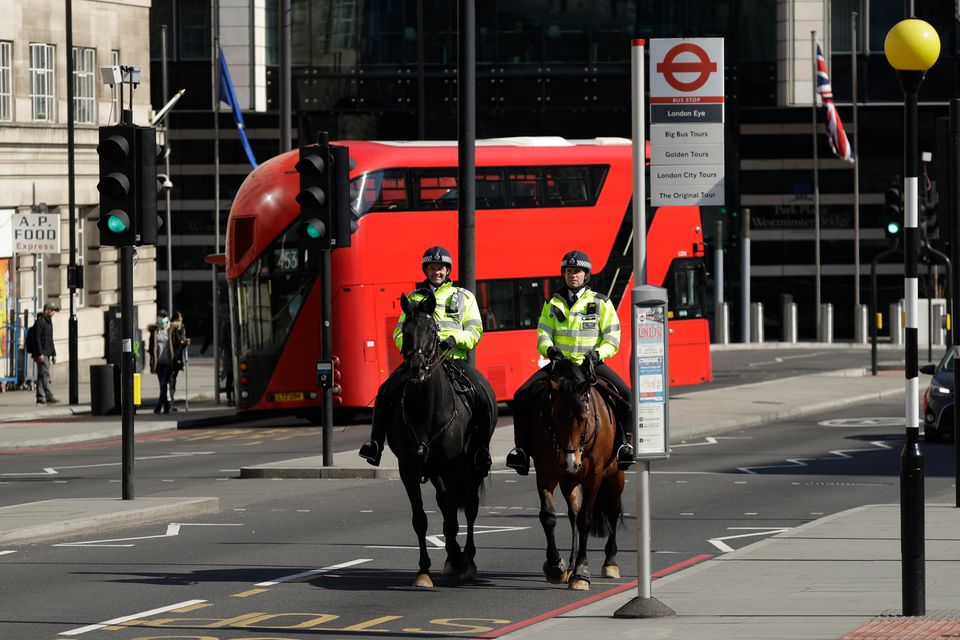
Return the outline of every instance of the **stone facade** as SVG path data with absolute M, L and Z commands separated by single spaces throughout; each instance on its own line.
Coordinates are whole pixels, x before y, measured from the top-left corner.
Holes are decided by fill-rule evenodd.
M 7 72 L 9 93 L 0 96 L 7 101 L 9 118 L 0 121 L 0 216 L 42 210 L 60 214 L 60 253 L 12 256 L 13 280 L 6 310 L 32 319 L 35 310 L 50 301 L 63 309 L 53 320 L 59 360 L 67 361 L 68 311 L 71 303 L 66 274 L 69 261 L 69 232 L 66 74 L 67 70 L 65 8 L 63 0 L 0 0 L 0 39 L 10 53 Z M 110 305 L 119 305 L 119 249 L 100 246 L 97 222 L 99 211 L 97 139 L 99 126 L 117 122 L 117 94 L 101 80 L 100 67 L 117 63 L 142 68 L 141 84 L 133 94 L 133 122 L 147 124 L 150 116 L 149 0 L 73 0 L 72 7 L 74 49 L 93 50 L 92 98 L 85 107 L 89 122 L 82 122 L 81 108 L 75 101 L 75 206 L 77 225 L 77 263 L 84 266 L 84 289 L 77 294 L 78 352 L 80 360 L 105 356 L 104 317 Z M 156 278 L 155 247 L 137 248 L 134 271 L 134 297 L 141 329 L 156 317 Z M 51 44 L 53 114 L 39 113 L 31 94 L 36 72 L 31 69 L 31 45 Z M 80 78 L 75 76 L 74 96 L 82 95 Z M 127 84 L 123 102 L 126 107 L 129 99 Z

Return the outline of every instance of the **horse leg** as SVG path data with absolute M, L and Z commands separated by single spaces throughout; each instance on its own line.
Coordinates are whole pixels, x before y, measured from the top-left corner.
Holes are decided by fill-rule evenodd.
M 416 474 L 401 471 L 402 480 L 412 508 L 412 524 L 418 538 L 420 553 L 418 573 L 413 586 L 422 587 L 432 587 L 433 583 L 429 571 L 431 564 L 426 545 L 426 536 L 428 521 L 424 510 L 419 480 Z
M 560 485 L 567 503 L 568 518 L 571 529 L 571 548 L 568 563 L 568 569 L 564 576 L 564 581 L 568 582 L 572 579 L 573 571 L 576 566 L 578 549 L 580 545 L 580 532 L 578 526 L 578 522 L 582 506 L 582 490 L 579 485 L 569 486 Z
M 456 505 L 448 491 L 437 489 L 437 501 L 443 516 L 443 531 L 447 556 L 443 570 L 443 575 L 452 575 L 464 573 L 466 569 L 464 555 L 457 540 L 459 529 Z
M 538 491 L 540 498 L 540 507 L 539 518 L 545 534 L 547 544 L 546 557 L 543 567 L 543 571 L 548 582 L 558 584 L 566 581 L 567 576 L 565 564 L 559 553 L 555 539 L 556 515 L 553 503 L 553 491 L 556 485 L 555 480 L 549 484 L 541 478 L 539 469 L 537 473 Z
M 596 490 L 592 491 L 584 500 L 585 488 L 581 484 L 573 491 L 568 499 L 571 512 L 571 524 L 574 531 L 570 565 L 571 571 L 568 587 L 574 590 L 589 590 L 590 578 L 587 557 L 587 549 L 592 519 L 593 504 L 596 497 Z
M 616 562 L 616 555 L 618 551 L 616 538 L 618 526 L 622 512 L 622 504 L 621 499 L 624 486 L 624 478 L 623 471 L 604 479 L 600 497 L 603 501 L 603 508 L 610 530 L 605 548 L 605 560 L 601 571 L 604 577 L 617 579 L 621 577 L 619 568 Z
M 476 549 L 474 539 L 474 535 L 475 521 L 478 515 L 480 498 L 479 497 L 480 485 L 483 479 L 478 475 L 477 480 L 472 483 L 471 489 L 464 508 L 467 527 L 467 537 L 464 551 L 466 558 L 466 570 L 459 576 L 464 580 L 472 580 L 476 578 L 477 574 L 477 568 L 475 562 Z

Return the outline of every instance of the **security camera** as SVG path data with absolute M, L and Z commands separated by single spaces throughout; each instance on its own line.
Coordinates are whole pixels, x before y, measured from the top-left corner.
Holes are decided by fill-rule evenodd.
M 173 189 L 174 183 L 170 179 L 168 175 L 157 173 L 157 180 L 159 188 L 158 190 L 163 189 Z

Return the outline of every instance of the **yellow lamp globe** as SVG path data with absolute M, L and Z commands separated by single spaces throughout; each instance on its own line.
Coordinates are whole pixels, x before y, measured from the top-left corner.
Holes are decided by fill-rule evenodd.
M 885 56 L 892 67 L 898 71 L 926 71 L 936 63 L 940 52 L 940 39 L 935 29 L 928 23 L 919 19 L 911 18 L 900 21 L 889 31 L 885 39 L 884 46 Z

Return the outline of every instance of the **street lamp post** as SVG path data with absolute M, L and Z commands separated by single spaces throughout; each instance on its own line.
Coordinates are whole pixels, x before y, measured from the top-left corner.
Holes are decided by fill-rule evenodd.
M 904 294 L 906 309 L 905 350 L 905 409 L 906 441 L 901 454 L 901 551 L 903 616 L 919 616 L 925 614 L 924 496 L 923 457 L 919 445 L 919 403 L 917 326 L 918 304 L 917 272 L 920 241 L 918 230 L 918 90 L 926 72 L 938 59 L 940 48 L 939 38 L 933 27 L 924 21 L 912 17 L 896 24 L 887 34 L 884 45 L 886 59 L 897 72 L 904 95 Z

